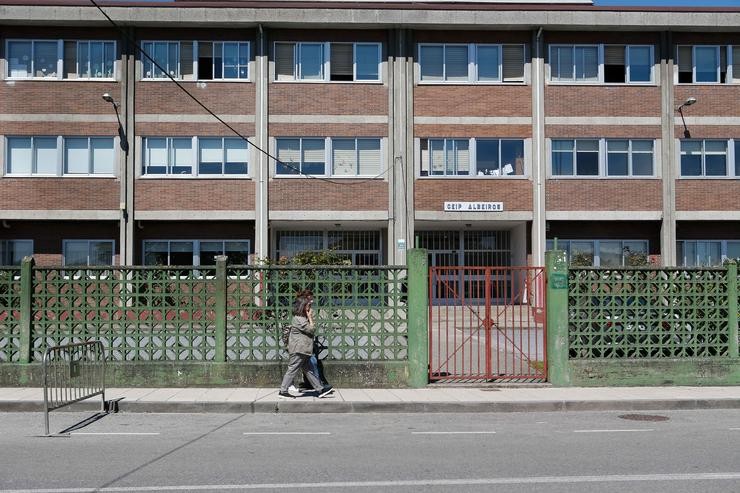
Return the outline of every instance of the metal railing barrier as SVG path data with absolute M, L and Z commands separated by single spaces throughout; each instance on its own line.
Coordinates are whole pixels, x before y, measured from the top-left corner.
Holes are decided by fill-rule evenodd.
M 49 412 L 98 395 L 102 396 L 101 411 L 106 412 L 105 387 L 105 356 L 103 344 L 100 340 L 48 347 L 44 353 L 43 362 L 44 401 L 45 435 L 49 437 Z

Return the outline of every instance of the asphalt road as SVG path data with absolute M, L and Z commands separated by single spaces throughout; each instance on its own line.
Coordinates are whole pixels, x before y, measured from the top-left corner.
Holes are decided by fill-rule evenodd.
M 500 492 L 740 492 L 740 412 L 733 410 L 638 413 L 642 417 L 655 414 L 669 419 L 661 421 L 627 420 L 618 412 L 455 414 L 108 414 L 64 437 L 43 438 L 43 415 L 35 413 L 0 413 L 0 493 L 11 491 L 54 492 L 88 491 L 283 491 Z M 94 413 L 55 412 L 51 414 L 51 428 L 58 431 L 93 417 Z

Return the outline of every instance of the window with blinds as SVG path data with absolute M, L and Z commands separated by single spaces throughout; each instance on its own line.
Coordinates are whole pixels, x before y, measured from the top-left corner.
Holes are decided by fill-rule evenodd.
M 358 176 L 375 177 L 381 175 L 382 169 L 381 138 L 318 138 L 288 139 L 282 138 L 277 140 L 277 150 L 279 162 L 276 171 L 276 175 L 287 175 L 308 174 L 312 175 L 345 177 Z M 327 155 L 329 160 L 327 164 Z
M 740 82 L 740 46 L 704 45 L 679 45 L 677 49 L 678 83 L 735 83 Z
M 425 83 L 443 82 L 452 83 L 479 83 L 524 82 L 524 74 L 525 52 L 523 45 L 467 44 L 419 44 L 419 64 L 420 82 Z
M 649 45 L 551 45 L 549 62 L 550 70 L 550 78 L 551 82 L 590 83 L 652 83 L 654 62 L 653 47 Z
M 520 176 L 524 175 L 524 139 L 503 139 L 473 138 L 471 139 L 421 139 L 420 144 L 420 176 L 447 177 L 457 177 L 476 176 L 481 177 Z
M 379 43 L 354 43 L 278 42 L 275 46 L 275 81 L 380 81 L 380 61 L 381 51 Z
M 144 79 L 169 79 L 168 75 L 180 80 L 248 80 L 249 50 L 249 42 L 174 41 L 148 41 L 142 43 L 142 50 L 157 63 L 142 55 Z

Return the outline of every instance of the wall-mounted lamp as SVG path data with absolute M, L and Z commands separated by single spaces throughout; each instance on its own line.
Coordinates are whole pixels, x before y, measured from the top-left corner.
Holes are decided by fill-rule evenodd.
M 123 126 L 120 119 L 119 110 L 118 112 L 119 105 L 113 98 L 109 93 L 104 93 L 101 98 L 112 105 L 115 111 L 118 124 L 118 132 L 120 140 L 120 146 L 122 150 L 126 153 L 128 153 L 129 147 L 126 134 Z
M 685 107 L 690 106 L 696 103 L 697 101 L 695 97 L 688 97 L 684 103 L 677 107 L 676 111 L 677 110 L 681 116 L 683 127 L 684 125 L 684 138 L 691 138 L 690 132 L 687 127 L 685 121 L 682 109 Z

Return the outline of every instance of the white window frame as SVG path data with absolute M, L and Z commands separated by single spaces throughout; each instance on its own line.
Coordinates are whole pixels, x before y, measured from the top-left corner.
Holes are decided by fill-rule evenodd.
M 700 179 L 721 180 L 726 179 L 735 180 L 740 179 L 740 157 L 735 152 L 735 144 L 739 139 L 719 139 L 710 138 L 706 139 L 677 139 L 677 157 L 678 177 L 681 179 Z M 726 142 L 726 165 L 727 174 L 723 175 L 706 175 L 706 155 L 722 155 L 718 152 L 707 152 L 705 148 L 707 141 Z M 701 142 L 701 175 L 682 175 L 682 157 L 686 154 L 682 149 L 682 143 L 688 141 L 697 142 Z
M 251 77 L 251 72 L 250 68 L 251 62 L 251 43 L 248 41 L 240 41 L 220 40 L 216 41 L 206 40 L 193 41 L 193 80 L 207 82 L 216 82 L 220 81 L 233 82 L 249 82 Z M 213 77 L 209 79 L 201 79 L 198 75 L 199 71 L 200 43 L 211 43 L 212 45 L 221 44 L 223 54 L 223 44 L 237 44 L 237 54 L 242 44 L 247 46 L 247 61 L 246 66 L 247 74 L 245 78 L 230 78 L 223 76 L 225 72 L 225 57 L 222 56 L 222 77 L 218 78 Z M 180 41 L 180 44 L 187 43 L 191 43 L 188 41 Z M 237 60 L 237 73 L 240 66 Z M 176 80 L 186 80 L 181 77 Z
M 277 66 L 277 59 L 273 58 L 274 74 L 272 78 L 272 82 L 283 83 L 298 83 L 371 84 L 382 83 L 383 79 L 382 69 L 383 47 L 381 42 L 351 42 L 335 41 L 331 42 L 313 41 L 292 41 L 282 40 L 273 42 L 273 57 L 277 55 L 277 45 L 284 44 L 293 46 L 293 74 L 291 79 L 278 79 Z M 345 81 L 331 80 L 331 44 L 351 44 L 353 53 L 353 80 L 349 81 Z M 310 79 L 303 78 L 301 71 L 301 46 L 306 44 L 311 45 L 321 45 L 322 53 L 322 72 L 320 78 Z M 357 46 L 367 46 L 376 46 L 378 49 L 378 66 L 377 68 L 378 78 L 357 80 Z
M 377 255 L 378 261 L 378 265 L 383 265 L 384 245 L 382 231 L 373 229 L 332 231 L 328 230 L 306 230 L 293 229 L 289 230 L 278 230 L 276 233 L 276 239 L 275 244 L 271 249 L 272 257 L 277 260 L 279 255 L 283 256 L 287 256 L 284 251 L 279 250 L 280 234 L 292 235 L 295 237 L 300 237 L 302 233 L 318 236 L 321 236 L 322 245 L 320 249 L 316 250 L 303 250 L 306 251 L 323 251 L 329 249 L 329 235 L 336 233 L 347 233 L 356 232 L 377 234 L 378 248 L 374 249 L 336 250 L 331 250 L 339 255 L 343 254 L 351 256 L 352 260 L 352 265 L 357 265 L 354 261 L 359 255 Z
M 526 84 L 526 76 L 527 54 L 526 45 L 515 43 L 434 43 L 427 42 L 423 43 L 418 43 L 416 53 L 418 67 L 416 81 L 418 85 L 459 85 L 463 84 L 488 85 L 509 85 Z M 448 80 L 447 75 L 446 48 L 449 46 L 466 46 L 468 53 L 468 73 L 467 80 Z M 423 47 L 441 47 L 443 51 L 443 60 L 442 64 L 443 70 L 442 80 L 426 80 L 422 78 L 422 60 L 421 53 Z M 523 65 L 522 69 L 523 75 L 521 80 L 504 80 L 504 57 L 503 50 L 504 46 L 518 46 L 522 47 L 523 53 Z M 493 80 L 480 81 L 479 76 L 478 51 L 480 47 L 497 47 L 498 56 L 498 77 Z
M 142 151 L 140 157 L 141 166 L 138 168 L 139 176 L 144 179 L 191 179 L 195 178 L 208 179 L 239 179 L 250 178 L 252 155 L 251 156 L 252 146 L 247 142 L 247 174 L 231 174 L 223 173 L 223 166 L 225 163 L 225 151 L 224 140 L 229 139 L 241 139 L 237 137 L 211 136 L 163 136 L 149 135 L 142 136 L 141 147 Z M 200 166 L 200 139 L 218 139 L 222 139 L 222 173 L 218 174 L 200 174 L 199 170 Z M 150 139 L 164 139 L 166 142 L 167 164 L 167 173 L 148 173 L 147 168 L 149 167 L 147 154 Z M 170 172 L 174 164 L 174 152 L 173 141 L 190 139 L 191 143 L 191 160 L 192 164 L 191 173 L 181 173 L 177 174 Z
M 273 177 L 280 178 L 297 178 L 318 177 L 323 177 L 335 179 L 349 179 L 364 178 L 381 179 L 386 171 L 385 158 L 385 139 L 381 137 L 366 136 L 352 137 L 323 137 L 319 136 L 315 137 L 305 136 L 298 137 L 288 136 L 275 137 L 275 147 L 277 155 L 278 141 L 283 140 L 299 140 L 299 154 L 301 157 L 301 161 L 298 165 L 300 172 L 292 174 L 284 174 L 278 173 L 278 164 L 276 160 Z M 351 175 L 333 175 L 334 166 L 333 159 L 333 139 L 345 140 L 350 139 L 355 139 L 355 151 L 357 154 L 357 140 L 379 140 L 380 164 L 380 169 L 378 175 L 363 175 L 359 174 Z M 324 140 L 324 173 L 318 174 L 308 174 L 303 172 L 303 143 L 305 139 L 312 140 Z
M 555 179 L 629 179 L 633 180 L 658 178 L 658 156 L 656 151 L 658 144 L 658 139 L 628 138 L 601 138 L 583 137 L 581 138 L 551 138 L 547 139 L 548 162 L 548 178 Z M 598 175 L 581 175 L 577 174 L 577 141 L 598 141 Z M 607 141 L 611 140 L 627 140 L 629 143 L 628 150 L 628 175 L 608 175 L 608 150 Z M 653 143 L 652 162 L 652 175 L 632 175 L 632 145 L 633 141 L 650 141 Z M 565 175 L 560 175 L 554 174 L 553 167 L 553 141 L 573 141 L 573 174 Z M 643 152 L 638 152 L 641 154 L 647 154 Z
M 62 176 L 69 177 L 113 177 L 118 176 L 116 172 L 118 163 L 118 152 L 116 148 L 117 138 L 112 137 L 90 136 L 73 136 L 69 135 L 62 138 L 62 169 L 61 167 Z M 71 138 L 78 139 L 87 139 L 88 165 L 88 169 L 87 173 L 69 173 L 66 154 L 67 146 L 67 139 Z M 112 173 L 93 173 L 93 161 L 92 142 L 96 140 L 105 140 L 111 140 L 113 151 L 113 169 Z
M 141 50 L 152 58 L 151 59 L 143 54 L 140 55 L 142 64 L 142 75 L 141 80 L 148 81 L 169 81 L 170 79 L 165 75 L 160 77 L 148 76 L 146 74 L 146 64 L 151 63 L 153 74 L 155 70 L 159 70 L 151 60 L 156 60 L 165 70 L 169 70 L 170 67 L 162 65 L 158 59 L 157 61 L 153 53 L 149 53 L 146 49 L 146 44 L 151 43 L 153 51 L 156 44 L 167 44 L 168 59 L 169 57 L 169 44 L 177 44 L 177 64 L 175 76 L 170 73 L 175 80 L 182 80 L 181 58 L 182 54 L 181 41 L 175 40 L 146 40 L 141 42 Z
M 529 174 L 528 158 L 529 156 L 528 139 L 524 138 L 519 139 L 507 137 L 502 138 L 490 137 L 427 137 L 416 139 L 417 168 L 415 174 L 416 178 L 421 179 L 518 179 L 529 179 Z M 429 141 L 438 141 L 440 140 L 445 141 L 445 156 L 446 154 L 447 140 L 464 140 L 469 142 L 469 163 L 470 169 L 469 174 L 465 175 L 451 174 L 446 174 L 446 166 L 445 169 L 445 174 L 437 175 L 431 174 L 431 162 L 426 163 L 428 170 L 428 174 L 423 174 L 424 162 L 424 154 L 421 152 L 422 142 L 426 142 L 427 146 L 427 160 L 431 159 L 429 152 Z M 498 142 L 498 155 L 500 168 L 502 168 L 502 174 L 478 174 L 477 155 L 477 143 L 480 141 L 494 141 Z M 520 141 L 522 144 L 522 174 L 515 174 L 515 169 L 510 173 L 503 173 L 502 159 L 501 155 L 502 151 L 502 142 L 506 141 Z
M 687 85 L 691 84 L 710 85 L 736 84 L 740 83 L 740 74 L 734 74 L 733 69 L 734 58 L 733 54 L 735 46 L 740 48 L 740 43 L 736 44 L 680 44 L 675 47 L 675 52 L 674 84 L 679 85 Z M 716 82 L 705 81 L 699 82 L 696 81 L 696 63 L 697 59 L 696 52 L 696 48 L 714 48 L 717 50 L 718 62 L 716 70 L 717 76 Z M 692 67 L 692 82 L 679 82 L 679 73 L 680 61 L 679 59 L 680 47 L 691 47 Z M 721 82 L 722 55 L 724 49 L 726 63 L 725 82 Z
M 547 64 L 548 70 L 547 84 L 559 85 L 657 85 L 656 79 L 655 58 L 655 49 L 654 45 L 648 44 L 623 44 L 619 43 L 581 44 L 571 44 L 557 43 L 549 45 L 548 52 L 548 60 Z M 575 73 L 575 49 L 578 47 L 597 47 L 597 79 L 577 79 L 574 72 L 574 79 L 555 79 L 553 75 L 554 73 L 551 64 L 553 58 L 552 54 L 554 48 L 569 48 L 573 48 L 574 68 Z M 625 50 L 625 82 L 605 82 L 605 46 L 624 46 Z M 630 48 L 645 47 L 649 48 L 650 52 L 649 56 L 652 61 L 650 68 L 650 81 L 631 81 Z
M 677 252 L 678 250 L 679 244 L 683 244 L 684 258 L 677 258 L 677 262 L 681 262 L 679 266 L 687 266 L 685 259 L 686 252 L 685 243 L 720 243 L 720 258 L 718 263 L 711 265 L 716 266 L 721 265 L 724 261 L 728 260 L 728 243 L 740 243 L 740 239 L 726 239 L 722 240 L 716 239 L 694 239 L 680 240 L 680 239 L 676 241 Z M 695 267 L 697 263 L 695 257 L 694 262 Z M 698 252 L 698 246 L 697 244 L 696 252 Z
M 167 259 L 168 263 L 164 266 L 173 266 L 170 262 L 171 248 L 171 243 L 191 243 L 193 250 L 193 266 L 200 267 L 201 253 L 201 243 L 214 242 L 221 242 L 223 247 L 221 250 L 225 252 L 225 243 L 230 242 L 235 242 L 246 243 L 248 252 L 251 252 L 251 240 L 247 239 L 186 239 L 150 239 L 142 241 L 142 263 L 145 265 L 152 265 L 150 264 L 145 264 L 146 247 L 148 243 L 167 243 Z M 221 255 L 226 255 L 223 252 Z
M 116 137 L 73 135 L 62 136 L 46 135 L 7 135 L 4 139 L 4 144 L 5 150 L 4 155 L 5 163 L 3 169 L 3 175 L 10 177 L 37 177 L 42 178 L 47 177 L 112 178 L 117 176 L 118 163 L 119 158 L 118 149 L 118 138 Z M 88 173 L 66 173 L 65 150 L 65 142 L 67 138 L 71 138 L 88 139 Z M 90 151 L 90 142 L 95 139 L 111 139 L 113 146 L 113 173 L 92 173 L 90 167 L 92 164 L 92 154 Z M 30 173 L 23 173 L 11 172 L 9 168 L 11 151 L 10 140 L 15 138 L 20 139 L 31 139 L 31 169 Z M 56 158 L 54 165 L 55 173 L 37 173 L 38 165 L 36 158 L 36 139 L 55 139 L 56 144 L 55 148 Z
M 0 243 L 5 245 L 3 252 L 4 255 L 7 255 L 8 251 L 8 245 L 12 243 L 30 243 L 30 255 L 32 256 L 34 251 L 33 247 L 35 243 L 30 239 L 0 239 Z M 22 264 L 18 264 L 6 263 L 2 256 L 0 256 L 0 266 L 4 267 L 20 265 Z
M 604 151 L 604 165 L 603 169 L 604 177 L 613 178 L 651 178 L 656 176 L 656 158 L 655 139 L 625 138 L 605 138 L 603 147 Z M 626 152 L 628 160 L 628 171 L 627 175 L 610 175 L 608 168 L 609 149 L 608 145 L 610 141 L 627 141 L 628 145 L 628 148 Z M 652 142 L 652 152 L 650 153 L 652 160 L 651 167 L 653 172 L 649 175 L 635 175 L 633 171 L 633 158 L 635 154 L 639 154 L 643 155 L 648 153 L 644 151 L 634 150 L 633 145 L 636 141 L 647 142 Z
M 646 257 L 650 255 L 650 243 L 647 239 L 604 238 L 600 239 L 558 239 L 558 249 L 566 251 L 569 264 L 570 262 L 572 249 L 571 246 L 572 242 L 592 243 L 594 251 L 593 264 L 594 267 L 600 267 L 601 263 L 601 242 L 621 242 L 622 258 L 622 267 L 625 267 L 625 255 L 624 257 L 625 242 L 643 242 L 646 248 L 645 253 Z M 555 240 L 552 239 L 546 239 L 546 248 L 551 245 Z
M 6 80 L 40 80 L 51 81 L 55 80 L 74 81 L 116 81 L 119 65 L 117 41 L 106 39 L 30 39 L 12 38 L 5 41 L 5 49 L 6 67 L 3 75 Z M 80 75 L 79 58 L 79 42 L 88 43 L 113 43 L 113 68 L 111 77 L 83 77 Z M 52 77 L 38 77 L 34 76 L 34 54 L 36 42 L 57 42 L 57 65 L 56 76 Z M 8 54 L 10 46 L 14 42 L 31 42 L 31 76 L 12 76 L 10 62 Z M 68 77 L 64 77 L 64 42 L 74 42 L 76 46 L 75 51 L 75 71 L 76 77 L 72 78 Z
M 90 252 L 91 244 L 96 243 L 109 243 L 111 246 L 111 265 L 115 265 L 114 262 L 116 254 L 116 244 L 115 240 L 105 239 L 67 239 L 63 241 L 63 266 L 76 267 L 96 267 L 95 265 L 91 266 L 89 263 L 90 259 Z M 79 243 L 83 242 L 87 243 L 88 252 L 87 253 L 87 265 L 71 265 L 67 264 L 67 245 L 70 243 Z

